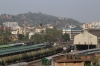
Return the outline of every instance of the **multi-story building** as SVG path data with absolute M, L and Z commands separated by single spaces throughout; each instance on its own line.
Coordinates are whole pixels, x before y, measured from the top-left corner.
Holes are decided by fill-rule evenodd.
M 70 39 L 73 40 L 75 35 L 76 35 L 82 32 L 83 29 L 81 28 L 63 28 L 62 30 L 64 35 L 66 33 L 70 35 Z
M 18 26 L 18 23 L 16 22 L 5 22 L 4 21 L 3 26 L 8 27 L 14 27 Z
M 84 29 L 88 29 L 92 28 L 92 24 L 83 24 L 82 27 Z
M 82 25 L 82 28 L 85 29 L 100 29 L 100 22 L 93 22 L 91 23 L 87 23 Z

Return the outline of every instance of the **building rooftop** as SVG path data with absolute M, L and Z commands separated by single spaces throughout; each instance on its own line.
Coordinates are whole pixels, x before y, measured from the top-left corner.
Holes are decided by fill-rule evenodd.
M 83 30 L 83 28 L 63 28 L 63 30 Z
M 88 61 L 92 61 L 90 59 L 86 60 L 88 59 L 67 59 L 65 60 L 58 60 L 57 63 L 61 63 L 70 62 L 77 62 Z
M 88 32 L 96 36 L 100 37 L 100 29 L 87 29 Z

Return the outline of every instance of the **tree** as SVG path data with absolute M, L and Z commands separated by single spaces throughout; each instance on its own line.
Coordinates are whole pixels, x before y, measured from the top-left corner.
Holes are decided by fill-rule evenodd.
M 11 32 L 2 30 L 1 32 L 0 30 L 0 44 L 7 44 L 12 41 L 11 36 Z
M 42 30 L 41 34 L 35 34 L 35 35 L 31 37 L 31 41 L 32 39 L 35 43 L 48 42 L 56 42 L 60 40 L 61 39 L 62 31 L 55 28 L 53 29 L 46 29 L 46 31 L 44 33 Z
M 24 34 L 23 41 L 29 41 L 29 35 L 28 32 L 25 36 Z
M 53 29 L 48 29 L 46 30 L 46 34 L 50 36 L 48 37 L 52 40 L 50 41 L 54 41 L 55 42 L 60 40 L 61 39 L 62 31 L 57 29 L 56 27 Z
M 65 33 L 66 34 L 62 35 L 62 38 L 64 42 L 66 41 L 70 41 L 70 37 L 69 34 Z
M 23 34 L 18 34 L 18 40 L 22 40 L 24 36 Z
M 42 43 L 43 42 L 43 38 L 41 34 L 36 34 L 31 37 L 31 38 L 34 42 L 36 44 Z

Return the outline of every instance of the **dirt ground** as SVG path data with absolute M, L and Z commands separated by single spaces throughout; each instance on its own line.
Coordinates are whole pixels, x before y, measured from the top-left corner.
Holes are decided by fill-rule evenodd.
M 29 62 L 27 66 L 42 66 L 41 62 L 39 61 L 41 60 L 37 60 L 35 61 Z

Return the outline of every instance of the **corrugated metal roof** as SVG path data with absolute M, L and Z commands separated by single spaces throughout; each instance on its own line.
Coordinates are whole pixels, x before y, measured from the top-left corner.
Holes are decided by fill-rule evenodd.
M 10 48 L 0 49 L 0 55 L 8 54 L 18 52 L 30 50 L 42 47 L 44 47 L 46 46 L 41 44 L 39 45 L 31 45 L 27 46 L 15 47 Z
M 96 36 L 100 37 L 100 29 L 89 29 L 88 32 Z

